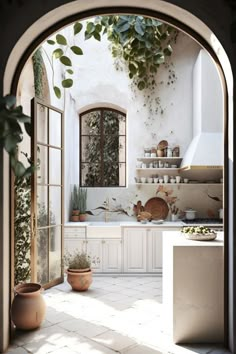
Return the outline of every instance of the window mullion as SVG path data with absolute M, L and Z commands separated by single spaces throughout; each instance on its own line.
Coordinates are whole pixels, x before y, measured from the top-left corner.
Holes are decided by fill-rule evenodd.
M 101 155 L 100 156 L 101 164 L 100 168 L 101 167 L 100 171 L 101 175 L 101 186 L 104 186 L 104 126 L 103 122 L 104 116 L 104 110 L 101 110 L 100 125 L 100 131 L 101 135 L 100 142 L 100 151 Z

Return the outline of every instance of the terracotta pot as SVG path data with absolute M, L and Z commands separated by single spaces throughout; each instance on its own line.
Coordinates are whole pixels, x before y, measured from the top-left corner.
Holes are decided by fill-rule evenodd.
M 70 220 L 74 222 L 79 222 L 80 220 L 80 219 L 79 215 L 72 215 Z
M 78 216 L 79 214 L 79 210 L 74 210 L 73 208 L 72 212 L 72 216 Z
M 46 310 L 46 305 L 41 293 L 43 290 L 41 285 L 36 283 L 26 283 L 17 285 L 14 289 L 15 296 L 12 304 L 11 311 L 11 317 L 13 322 L 18 329 L 29 330 L 34 329 L 39 327 L 44 319 Z
M 79 270 L 72 270 L 72 272 L 69 268 L 67 271 L 67 280 L 68 282 L 71 286 L 73 290 L 80 291 L 87 291 L 92 282 L 92 270 L 80 272 Z
M 86 221 L 87 217 L 87 215 L 85 214 L 80 214 L 79 217 L 79 221 L 82 222 Z

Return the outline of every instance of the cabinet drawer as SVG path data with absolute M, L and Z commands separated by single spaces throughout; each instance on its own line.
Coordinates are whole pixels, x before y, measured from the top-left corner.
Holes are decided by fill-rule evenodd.
M 79 228 L 71 227 L 65 227 L 64 230 L 64 236 L 67 237 L 75 237 L 84 238 L 86 234 L 86 228 L 84 227 Z

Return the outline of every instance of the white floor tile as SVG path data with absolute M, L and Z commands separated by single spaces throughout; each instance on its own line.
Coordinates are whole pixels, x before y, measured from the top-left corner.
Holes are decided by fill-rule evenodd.
M 73 319 L 75 320 L 66 321 L 60 324 L 60 328 L 61 327 L 71 332 L 76 332 L 80 335 L 86 337 L 91 338 L 105 332 L 109 330 L 108 328 L 102 326 L 96 325 L 92 323 L 83 320 L 77 319 Z
M 143 346 L 139 345 L 132 348 L 125 351 L 121 353 L 124 354 L 122 353 L 126 354 L 162 354 L 162 352 L 158 351 L 160 350 L 150 348 L 146 346 Z
M 99 343 L 116 351 L 120 351 L 125 349 L 135 344 L 135 341 L 130 338 L 124 336 L 114 331 L 109 331 L 105 333 L 100 335 L 93 338 L 93 340 Z

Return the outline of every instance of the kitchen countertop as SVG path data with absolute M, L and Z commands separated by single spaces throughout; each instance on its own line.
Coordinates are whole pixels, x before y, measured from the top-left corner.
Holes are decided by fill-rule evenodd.
M 112 221 L 108 222 L 100 221 L 75 222 L 68 222 L 64 223 L 65 228 L 66 227 L 116 227 L 120 226 L 121 227 L 145 227 L 143 228 L 150 227 L 167 227 L 171 228 L 173 227 L 194 226 L 198 226 L 201 224 L 187 224 L 182 221 L 183 220 L 173 221 L 167 221 L 169 220 L 165 221 L 161 224 L 155 224 L 151 222 L 145 223 L 147 224 L 142 224 L 141 222 L 135 221 Z M 221 229 L 223 228 L 223 223 L 221 224 L 206 224 L 202 224 L 208 227 L 213 227 Z

